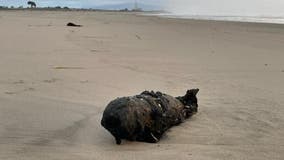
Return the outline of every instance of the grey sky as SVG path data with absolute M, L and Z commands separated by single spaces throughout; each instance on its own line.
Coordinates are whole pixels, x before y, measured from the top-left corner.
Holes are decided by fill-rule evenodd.
M 152 5 L 156 5 L 178 14 L 185 14 L 208 15 L 263 15 L 284 16 L 284 0 L 136 0 L 140 3 L 143 3 Z M 133 3 L 135 0 L 34 0 L 39 6 L 43 7 L 52 6 L 56 6 L 81 7 L 87 8 L 110 4 L 129 3 Z M 0 0 L 0 5 L 12 6 L 10 5 L 19 6 L 21 5 L 26 6 L 26 0 Z

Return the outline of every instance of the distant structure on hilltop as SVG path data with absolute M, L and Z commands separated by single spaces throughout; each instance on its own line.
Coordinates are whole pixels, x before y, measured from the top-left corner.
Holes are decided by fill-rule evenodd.
M 32 7 L 30 8 L 36 8 L 36 3 L 33 1 L 29 1 L 26 3 Z
M 138 9 L 138 5 L 137 0 L 135 0 L 134 5 L 134 9 Z
M 138 7 L 138 3 L 137 0 L 135 0 L 134 3 L 134 7 L 132 11 L 142 11 L 142 9 Z

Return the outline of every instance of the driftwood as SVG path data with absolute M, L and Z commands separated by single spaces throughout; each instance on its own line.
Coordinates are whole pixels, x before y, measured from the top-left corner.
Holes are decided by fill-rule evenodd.
M 82 27 L 82 25 L 78 25 L 71 22 L 67 23 L 67 26 L 74 27 Z
M 185 96 L 177 97 L 173 97 L 169 95 L 160 92 L 146 91 L 140 94 L 135 96 L 129 97 L 118 98 L 110 102 L 107 106 L 103 114 L 103 117 L 101 121 L 101 125 L 109 131 L 115 138 L 117 144 L 121 144 L 121 140 L 124 139 L 132 141 L 140 141 L 144 142 L 155 143 L 159 141 L 165 131 L 171 127 L 177 125 L 181 123 L 188 118 L 198 111 L 198 105 L 196 95 L 200 89 L 192 89 L 188 90 Z

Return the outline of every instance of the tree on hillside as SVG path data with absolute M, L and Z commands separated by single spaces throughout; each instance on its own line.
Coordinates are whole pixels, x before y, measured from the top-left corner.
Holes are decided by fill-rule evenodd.
M 31 6 L 31 8 L 36 8 L 36 3 L 32 1 L 28 1 L 27 4 Z

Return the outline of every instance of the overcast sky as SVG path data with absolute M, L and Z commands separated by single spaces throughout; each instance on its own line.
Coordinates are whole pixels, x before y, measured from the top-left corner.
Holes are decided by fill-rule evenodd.
M 148 4 L 157 5 L 170 11 L 179 14 L 185 14 L 208 15 L 263 15 L 284 16 L 284 0 L 137 0 L 140 3 L 144 3 Z M 127 3 L 132 3 L 136 0 L 33 0 L 41 7 L 54 6 L 64 6 L 82 8 L 80 7 L 89 8 L 104 5 L 110 4 Z M 19 6 L 21 5 L 26 6 L 27 0 L 0 0 L 0 5 L 12 6 Z
M 45 7 L 48 6 L 60 6 L 79 7 L 87 7 L 85 8 L 96 6 L 106 5 L 111 4 L 130 3 L 134 3 L 135 0 L 34 0 L 38 5 L 39 6 Z M 21 5 L 26 6 L 26 2 L 29 0 L 0 0 L 0 5 L 4 5 L 9 6 L 13 5 L 15 6 L 19 6 Z M 155 5 L 161 5 L 163 1 L 164 2 L 167 0 L 137 0 L 138 2 L 143 3 Z

